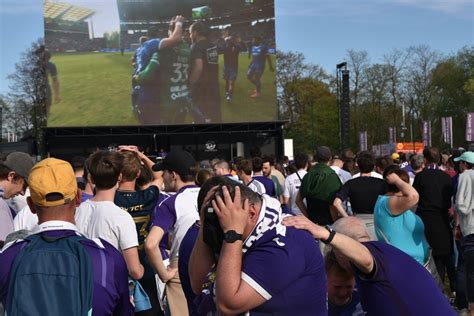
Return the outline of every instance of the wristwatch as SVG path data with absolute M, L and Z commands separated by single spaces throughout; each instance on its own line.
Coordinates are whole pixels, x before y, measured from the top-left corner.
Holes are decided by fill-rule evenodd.
M 228 243 L 233 243 L 238 240 L 243 240 L 243 235 L 238 233 L 234 230 L 228 230 L 224 235 L 224 241 Z
M 321 238 L 321 242 L 323 242 L 325 244 L 329 244 L 333 239 L 336 233 L 336 231 L 332 229 L 329 225 L 326 225 L 325 227 L 329 232 L 330 233 L 327 239 L 323 240 Z

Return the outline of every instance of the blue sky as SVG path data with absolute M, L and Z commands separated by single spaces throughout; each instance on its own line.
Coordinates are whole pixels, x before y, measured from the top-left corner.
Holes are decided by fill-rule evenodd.
M 384 54 L 388 53 L 394 48 L 403 48 L 415 45 L 426 44 L 445 54 L 451 54 L 466 45 L 474 45 L 474 2 L 470 0 L 275 0 L 277 24 L 276 25 L 277 47 L 285 52 L 290 50 L 303 52 L 308 62 L 321 65 L 327 72 L 334 72 L 335 65 L 344 60 L 347 49 L 366 50 L 371 58 L 371 62 L 380 62 Z M 42 0 L 0 0 L 0 94 L 8 91 L 8 83 L 5 79 L 6 75 L 12 73 L 21 53 L 35 40 L 43 35 Z M 94 24 L 95 33 L 117 28 L 116 11 L 105 11 L 116 0 L 62 0 L 95 9 L 103 15 L 95 17 Z

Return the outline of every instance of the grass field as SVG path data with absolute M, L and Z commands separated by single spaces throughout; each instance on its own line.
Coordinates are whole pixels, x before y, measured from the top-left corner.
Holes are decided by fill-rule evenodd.
M 135 125 L 140 124 L 132 112 L 130 97 L 131 89 L 130 79 L 132 70 L 130 62 L 131 54 L 109 53 L 85 53 L 83 54 L 71 54 L 53 55 L 52 62 L 56 64 L 60 83 L 60 90 L 61 102 L 52 105 L 48 122 L 48 127 L 73 126 L 102 126 Z M 255 87 L 247 80 L 246 75 L 249 61 L 246 54 L 240 56 L 238 77 L 235 86 L 234 96 L 232 102 L 226 102 L 225 97 L 224 81 L 222 77 L 223 65 L 222 55 L 220 59 L 219 72 L 223 122 L 253 122 L 274 120 L 277 116 L 276 101 L 275 73 L 268 72 L 268 66 L 262 78 L 262 94 L 260 98 L 254 99 L 248 97 Z M 275 60 L 273 56 L 273 65 L 275 65 Z M 191 122 L 188 116 L 187 121 Z

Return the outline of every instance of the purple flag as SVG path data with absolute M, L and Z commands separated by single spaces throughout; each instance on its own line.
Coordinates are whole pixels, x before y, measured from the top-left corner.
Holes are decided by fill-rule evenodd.
M 453 144 L 452 125 L 452 117 L 443 117 L 441 118 L 442 128 L 442 133 L 444 142 L 451 145 L 452 148 Z
M 396 142 L 396 127 L 389 127 L 389 144 L 395 144 Z
M 425 147 L 430 147 L 431 145 L 431 121 L 423 121 L 423 143 Z
M 471 142 L 473 142 L 474 140 L 474 112 L 470 112 L 472 113 L 467 113 L 466 128 L 466 141 Z
M 367 149 L 367 132 L 365 131 L 359 133 L 359 139 L 360 151 L 366 151 Z

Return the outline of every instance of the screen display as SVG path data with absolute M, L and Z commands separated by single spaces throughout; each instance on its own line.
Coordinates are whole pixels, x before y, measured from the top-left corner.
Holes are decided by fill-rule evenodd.
M 275 59 L 275 31 L 274 0 L 65 0 L 58 2 L 44 1 L 45 45 L 47 50 L 46 73 L 48 77 L 47 97 L 48 127 L 204 124 L 272 121 L 277 119 Z

